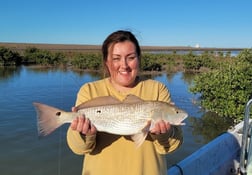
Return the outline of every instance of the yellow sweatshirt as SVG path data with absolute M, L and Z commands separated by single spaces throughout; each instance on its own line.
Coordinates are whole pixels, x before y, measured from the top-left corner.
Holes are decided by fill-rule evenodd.
M 77 132 L 69 128 L 67 134 L 67 141 L 70 148 L 73 152 L 80 155 L 84 155 L 83 171 L 82 175 L 166 175 L 167 170 L 165 154 L 173 151 L 181 145 L 183 139 L 182 136 L 181 128 L 179 127 L 172 126 L 172 132 L 158 135 L 153 134 L 149 134 L 143 144 L 138 149 L 129 136 L 124 136 L 114 135 L 102 132 L 97 132 L 97 134 L 92 136 L 84 136 Z M 83 85 L 80 89 L 77 96 L 76 105 L 78 105 L 93 98 L 101 96 L 112 96 L 117 98 L 122 101 L 127 95 L 132 94 L 137 96 L 145 100 L 154 100 L 170 102 L 170 94 L 167 88 L 160 82 L 150 79 L 141 81 L 132 89 L 129 92 L 125 93 L 118 92 L 111 84 L 108 78 L 89 83 Z

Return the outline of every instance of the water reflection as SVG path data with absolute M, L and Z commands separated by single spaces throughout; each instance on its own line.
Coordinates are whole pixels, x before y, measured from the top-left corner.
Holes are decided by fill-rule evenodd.
M 189 119 L 190 125 L 193 129 L 192 130 L 192 134 L 196 137 L 194 138 L 198 138 L 199 134 L 201 136 L 200 140 L 195 139 L 196 142 L 200 142 L 207 143 L 215 138 L 222 133 L 226 131 L 233 125 L 233 121 L 229 119 L 218 116 L 216 113 L 212 112 L 206 112 L 200 118 L 196 117 L 190 117 Z
M 198 74 L 194 73 L 185 73 L 182 75 L 182 79 L 189 87 L 193 82 L 194 77 Z
M 15 76 L 18 76 L 20 73 L 21 69 L 19 66 L 18 68 L 14 67 L 1 67 L 0 65 L 0 83 L 4 81 L 6 81 L 10 79 Z

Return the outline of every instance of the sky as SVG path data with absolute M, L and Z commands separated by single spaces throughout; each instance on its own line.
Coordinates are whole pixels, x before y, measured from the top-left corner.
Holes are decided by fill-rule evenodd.
M 111 33 L 117 30 L 130 30 L 137 38 L 141 46 L 190 46 L 195 47 L 197 44 L 201 47 L 252 48 L 252 14 L 251 10 L 252 4 L 252 0 L 149 0 L 126 0 L 122 1 L 116 0 L 7 0 L 1 0 L 0 11 L 0 42 L 31 43 L 70 44 L 80 44 L 101 45 L 105 38 Z

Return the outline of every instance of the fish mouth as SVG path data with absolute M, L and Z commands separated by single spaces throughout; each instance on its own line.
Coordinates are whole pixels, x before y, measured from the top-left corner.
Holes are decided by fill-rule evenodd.
M 186 113 L 180 113 L 178 114 L 173 117 L 178 118 L 173 122 L 169 124 L 176 125 L 184 125 L 185 124 L 184 121 L 188 116 L 188 114 Z

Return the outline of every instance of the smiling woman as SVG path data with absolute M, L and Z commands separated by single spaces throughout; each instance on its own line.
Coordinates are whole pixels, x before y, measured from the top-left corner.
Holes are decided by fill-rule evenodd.
M 135 81 L 138 74 L 139 68 L 139 57 L 137 53 L 135 53 L 135 46 L 132 42 L 128 41 L 123 41 L 125 42 L 120 42 L 115 44 L 112 46 L 110 46 L 109 50 L 111 50 L 105 63 L 109 73 L 110 73 L 110 81 L 113 86 L 118 90 L 122 92 L 127 91 L 129 87 L 130 88 L 134 87 L 135 86 L 137 82 Z
M 141 174 L 150 175 L 156 174 L 165 175 L 167 167 L 165 155 L 177 149 L 181 144 L 183 139 L 181 129 L 179 126 L 170 125 L 168 121 L 161 119 L 153 123 L 153 129 L 150 130 L 146 139 L 137 150 L 134 143 L 129 137 L 109 134 L 101 132 L 97 132 L 97 129 L 85 115 L 73 119 L 67 134 L 67 139 L 69 146 L 75 154 L 85 155 L 83 170 L 83 175 L 91 174 L 94 175 L 106 174 L 113 175 Z M 126 99 L 128 95 L 134 95 L 143 100 L 160 101 L 168 103 L 171 102 L 169 90 L 160 82 L 152 80 L 141 80 L 138 75 L 140 66 L 141 51 L 137 40 L 131 32 L 127 31 L 116 31 L 108 36 L 105 40 L 102 47 L 104 64 L 108 72 L 109 77 L 90 83 L 84 84 L 79 91 L 76 102 L 77 105 L 101 96 L 112 96 L 116 98 L 120 101 Z M 133 119 L 132 115 L 122 114 L 124 118 Z M 75 107 L 73 111 L 78 110 Z

